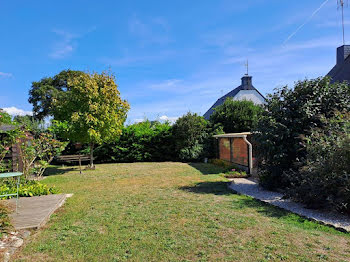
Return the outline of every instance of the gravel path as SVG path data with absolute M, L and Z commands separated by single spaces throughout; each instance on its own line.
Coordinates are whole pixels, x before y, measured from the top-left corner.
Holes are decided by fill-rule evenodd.
M 350 218 L 339 214 L 327 212 L 316 210 L 312 210 L 304 208 L 303 205 L 294 202 L 288 199 L 282 199 L 283 195 L 280 193 L 268 191 L 262 188 L 255 182 L 251 180 L 243 178 L 235 178 L 229 186 L 229 188 L 237 192 L 237 193 L 247 195 L 259 200 L 284 209 L 292 212 L 312 220 L 315 220 L 324 224 L 332 226 L 343 231 L 350 232 Z

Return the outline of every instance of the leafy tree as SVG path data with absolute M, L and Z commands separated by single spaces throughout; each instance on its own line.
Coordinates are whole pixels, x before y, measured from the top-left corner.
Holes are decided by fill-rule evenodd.
M 289 177 L 284 174 L 291 169 L 297 170 L 304 165 L 307 159 L 307 151 L 303 141 L 304 138 L 310 136 L 314 128 L 324 128 L 324 118 L 328 119 L 334 117 L 336 111 L 343 112 L 350 112 L 350 88 L 347 83 L 337 83 L 331 84 L 329 78 L 317 78 L 319 79 L 301 81 L 297 82 L 294 89 L 284 87 L 276 90 L 275 93 L 269 96 L 267 101 L 266 110 L 258 123 L 257 132 L 255 139 L 258 144 L 258 150 L 261 167 L 261 184 L 269 188 L 284 187 L 288 187 L 290 183 Z
M 173 126 L 173 130 L 175 147 L 175 151 L 179 158 L 184 161 L 198 160 L 204 153 L 205 140 L 209 137 L 208 128 L 208 124 L 206 120 L 201 116 L 200 116 L 195 113 L 193 114 L 190 112 L 178 119 Z
M 91 160 L 90 164 L 93 168 L 93 153 L 94 145 L 112 141 L 117 137 L 121 135 L 124 122 L 125 122 L 129 105 L 126 101 L 121 99 L 117 86 L 115 82 L 115 77 L 109 73 L 104 72 L 101 74 L 94 73 L 92 74 L 84 73 L 67 80 L 65 95 L 57 97 L 53 102 L 51 109 L 55 120 L 65 123 L 67 127 L 67 137 L 74 142 L 88 143 L 90 147 L 90 152 Z
M 34 175 L 38 177 L 41 177 L 55 156 L 59 155 L 64 149 L 67 143 L 65 142 L 61 142 L 53 138 L 53 135 L 49 133 L 42 133 L 36 138 L 28 138 L 28 132 L 22 130 L 18 141 L 20 145 L 20 151 L 21 159 L 23 163 L 23 173 L 26 178 L 29 178 L 30 175 Z M 27 142 L 30 141 L 30 143 Z
M 219 124 L 223 126 L 224 132 L 229 133 L 235 133 L 251 131 L 255 128 L 259 118 L 263 110 L 261 106 L 257 105 L 250 101 L 242 100 L 244 101 L 236 101 L 231 98 L 227 98 L 225 102 L 221 105 L 215 108 L 213 113 L 210 118 L 210 121 L 214 124 Z
M 32 116 L 28 115 L 22 116 L 17 115 L 19 116 L 15 116 L 13 120 L 16 124 L 27 130 L 31 131 L 33 134 L 38 135 L 43 132 L 44 132 L 45 128 L 44 127 L 44 121 L 38 120 L 37 120 Z
M 6 112 L 0 109 L 0 125 L 5 124 L 12 124 L 13 122 L 12 123 L 12 119 L 11 115 L 10 115 Z
M 7 161 L 5 162 L 4 160 L 6 156 L 9 152 L 11 148 L 11 147 L 16 140 L 17 137 L 20 130 L 19 129 L 14 127 L 15 128 L 7 131 L 0 130 L 0 172 L 7 172 L 11 170 L 12 166 L 12 165 L 11 161 Z M 0 126 L 5 124 L 8 125 L 12 125 L 14 124 L 10 115 L 4 111 L 0 109 Z
M 45 117 L 53 115 L 53 104 L 56 99 L 63 99 L 66 92 L 69 88 L 69 79 L 80 76 L 86 74 L 81 71 L 66 70 L 61 72 L 53 77 L 46 77 L 37 82 L 32 82 L 32 86 L 29 92 L 29 101 L 33 106 L 34 118 L 38 120 L 43 120 Z

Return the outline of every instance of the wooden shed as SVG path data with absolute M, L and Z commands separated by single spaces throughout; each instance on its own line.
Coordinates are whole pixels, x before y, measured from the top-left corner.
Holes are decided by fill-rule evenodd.
M 4 159 L 4 161 L 11 161 L 12 163 L 12 171 L 23 171 L 23 162 L 21 156 L 21 146 L 19 145 L 25 141 L 29 143 L 34 138 L 32 133 L 26 131 L 26 136 L 23 138 L 18 138 L 21 140 L 17 140 L 17 143 L 13 144 L 10 149 L 10 150 L 7 154 Z M 11 125 L 1 125 L 0 127 L 0 131 L 2 136 L 5 136 L 7 131 L 9 131 L 13 130 L 18 127 Z
M 256 163 L 254 155 L 254 150 L 252 142 L 252 134 L 249 132 L 245 132 L 243 133 L 232 133 L 219 135 L 215 135 L 217 142 L 217 158 L 223 160 L 228 161 L 236 165 L 240 168 L 247 171 L 250 174 L 256 174 Z

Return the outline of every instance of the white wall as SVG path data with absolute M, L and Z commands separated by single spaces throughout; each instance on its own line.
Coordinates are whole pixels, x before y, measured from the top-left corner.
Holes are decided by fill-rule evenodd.
M 265 104 L 265 100 L 264 99 L 257 91 L 253 90 L 242 90 L 238 92 L 238 93 L 234 98 L 234 100 L 249 100 L 255 103 L 256 104 Z

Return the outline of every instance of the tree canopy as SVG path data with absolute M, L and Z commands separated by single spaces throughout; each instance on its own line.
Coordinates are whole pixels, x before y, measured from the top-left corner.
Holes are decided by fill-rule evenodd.
M 189 112 L 185 115 L 181 117 L 177 120 L 173 126 L 173 130 L 175 145 L 175 151 L 181 160 L 190 161 L 199 158 L 204 152 L 204 145 L 209 135 L 207 121 L 201 116 Z
M 259 118 L 263 111 L 262 107 L 253 103 L 254 102 L 244 100 L 242 101 L 233 100 L 232 98 L 227 98 L 225 102 L 214 109 L 214 111 L 210 118 L 210 122 L 217 125 L 222 125 L 223 129 L 225 133 L 237 133 L 241 132 L 252 131 L 255 127 L 257 123 Z
M 53 102 L 63 96 L 69 88 L 69 79 L 86 74 L 81 71 L 68 70 L 64 70 L 58 74 L 53 77 L 46 77 L 36 82 L 32 82 L 32 86 L 29 92 L 29 97 L 28 101 L 33 105 L 34 119 L 41 120 L 48 116 L 53 116 Z
M 115 82 L 115 77 L 109 73 L 103 72 L 102 74 L 94 73 L 90 74 L 88 73 L 80 74 L 74 77 L 69 78 L 67 83 L 65 93 L 57 97 L 52 103 L 51 111 L 55 120 L 67 124 L 67 132 L 66 134 L 70 141 L 90 144 L 90 153 L 92 154 L 94 145 L 112 141 L 117 137 L 121 135 L 123 126 L 127 116 L 127 112 L 129 108 L 127 101 L 121 99 L 117 86 Z M 90 165 L 93 166 L 92 160 Z

